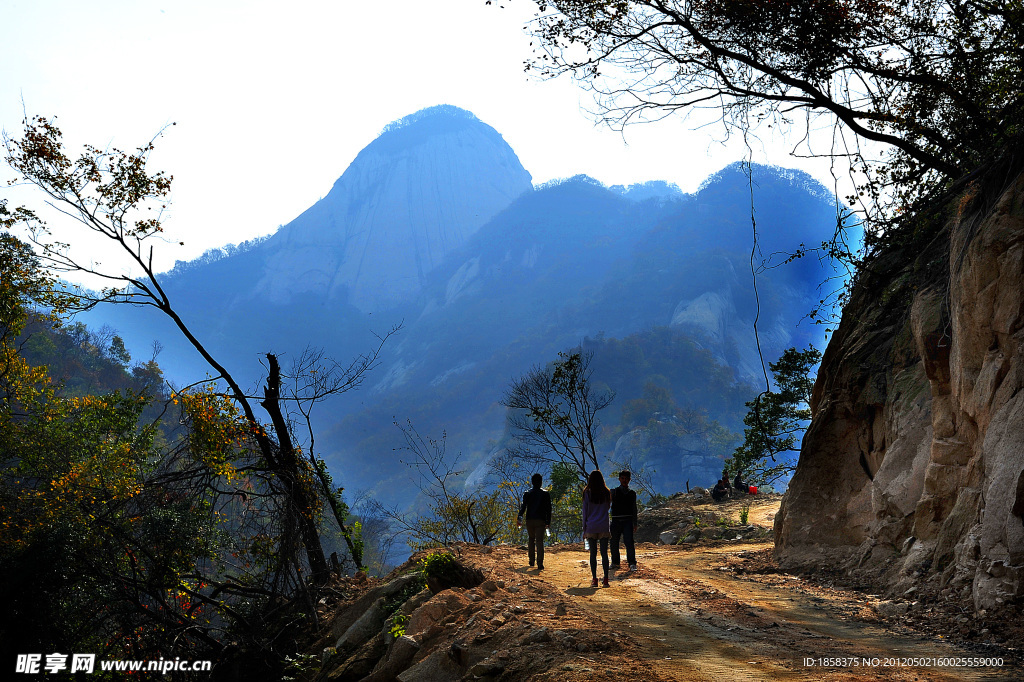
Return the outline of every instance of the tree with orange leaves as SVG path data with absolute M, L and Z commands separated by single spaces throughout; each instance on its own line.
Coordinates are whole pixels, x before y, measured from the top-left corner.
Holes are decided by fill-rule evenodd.
M 5 139 L 8 163 L 95 236 L 109 240 L 136 264 L 138 274 L 105 272 L 78 261 L 67 246 L 51 242 L 45 224 L 32 211 L 1 206 L 0 319 L 3 342 L 0 375 L 0 448 L 5 458 L 0 476 L 0 575 L 18 577 L 3 586 L 25 588 L 0 599 L 20 634 L 45 633 L 52 646 L 11 636 L 4 641 L 25 643 L 20 651 L 86 649 L 91 644 L 137 658 L 205 651 L 207 659 L 225 649 L 224 631 L 246 647 L 239 664 L 279 665 L 285 654 L 266 644 L 280 638 L 273 620 L 262 617 L 292 600 L 307 600 L 329 573 L 319 535 L 325 510 L 336 519 L 357 568 L 361 567 L 361 542 L 324 464 L 311 449 L 304 452 L 292 437 L 291 424 L 300 415 L 312 431 L 310 411 L 322 398 L 357 387 L 376 359 L 380 346 L 346 366 L 306 351 L 290 377 L 281 370 L 275 355 L 267 354 L 269 374 L 260 404 L 270 419 L 266 425 L 256 417 L 253 400 L 178 317 L 153 268 L 148 239 L 162 231 L 159 207 L 146 204 L 165 201 L 172 178 L 145 169 L 152 143 L 131 153 L 87 147 L 75 161 L 65 154 L 59 129 L 45 118 L 28 120 L 22 139 Z M 157 426 L 139 421 L 146 398 L 126 394 L 69 399 L 61 395 L 43 368 L 28 365 L 14 342 L 32 311 L 51 311 L 55 323 L 63 307 L 113 302 L 153 306 L 166 314 L 215 371 L 215 377 L 171 395 L 167 409 L 179 411 L 180 432 L 169 435 L 167 447 L 156 447 Z M 54 273 L 85 272 L 109 282 L 99 294 L 81 291 L 74 298 L 55 285 Z M 27 228 L 36 250 L 11 235 L 14 227 Z M 113 364 L 126 373 L 127 356 L 112 344 Z M 54 595 L 49 608 L 30 611 L 39 594 Z M 286 378 L 294 381 L 290 394 L 283 387 Z
M 26 121 L 21 139 L 4 138 L 8 164 L 21 175 L 22 180 L 39 188 L 60 211 L 73 218 L 95 237 L 106 240 L 135 267 L 136 274 L 106 270 L 96 264 L 81 262 L 66 245 L 50 242 L 46 224 L 29 211 L 14 216 L 31 235 L 41 264 L 51 273 L 73 272 L 97 277 L 109 284 L 98 294 L 80 290 L 79 296 L 90 304 L 112 302 L 155 307 L 165 314 L 214 371 L 213 380 L 227 385 L 223 395 L 245 424 L 249 442 L 260 453 L 261 465 L 274 474 L 286 499 L 279 509 L 290 518 L 284 525 L 286 537 L 280 548 L 284 556 L 304 549 L 305 560 L 315 581 L 325 581 L 329 571 L 317 526 L 325 500 L 342 533 L 357 568 L 362 568 L 360 543 L 346 523 L 346 509 L 330 480 L 325 464 L 311 450 L 303 454 L 293 439 L 285 400 L 293 404 L 309 426 L 309 408 L 327 397 L 356 388 L 375 363 L 382 345 L 394 330 L 379 338 L 380 345 L 346 365 L 333 362 L 322 362 L 319 373 L 308 373 L 302 362 L 317 355 L 306 352 L 300 359 L 294 395 L 281 395 L 284 377 L 275 354 L 267 354 L 268 376 L 260 405 L 270 419 L 266 426 L 257 418 L 253 403 L 256 397 L 247 394 L 224 365 L 213 356 L 178 315 L 153 266 L 151 238 L 163 231 L 161 216 L 170 192 L 172 177 L 161 172 L 150 172 L 146 166 L 155 145 L 152 141 L 132 152 L 88 146 L 75 160 L 66 153 L 60 129 L 50 120 L 38 116 Z M 297 534 L 297 542 L 290 542 L 291 533 Z M 294 561 L 296 573 L 302 568 Z

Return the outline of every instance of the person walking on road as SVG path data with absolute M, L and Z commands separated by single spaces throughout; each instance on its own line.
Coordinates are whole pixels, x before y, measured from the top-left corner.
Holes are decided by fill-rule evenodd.
M 613 571 L 620 567 L 620 538 L 624 542 L 629 572 L 637 569 L 636 560 L 634 534 L 638 528 L 638 513 L 636 492 L 630 489 L 631 471 L 624 470 L 619 473 L 619 486 L 611 491 L 611 522 L 610 526 L 611 540 L 611 567 Z
M 608 573 L 609 569 L 608 542 L 610 537 L 609 522 L 609 511 L 611 500 L 611 495 L 600 470 L 596 469 L 588 475 L 588 482 L 582 494 L 582 514 L 583 536 L 589 542 L 590 564 L 592 575 L 592 587 L 599 587 L 596 569 L 596 555 L 599 543 L 604 574 L 603 587 L 609 587 Z
M 533 488 L 524 494 L 522 503 L 517 516 L 517 526 L 522 527 L 524 515 L 528 536 L 528 559 L 531 567 L 536 563 L 538 571 L 544 569 L 544 544 L 545 530 L 550 528 L 552 509 L 551 501 L 549 492 L 541 488 L 542 480 L 541 474 L 535 473 L 531 478 Z

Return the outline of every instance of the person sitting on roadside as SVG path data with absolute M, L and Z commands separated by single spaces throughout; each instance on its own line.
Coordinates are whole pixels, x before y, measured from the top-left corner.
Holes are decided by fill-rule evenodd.
M 749 493 L 750 489 L 749 485 L 743 480 L 743 474 L 742 470 L 738 470 L 733 483 L 733 487 L 740 491 L 744 493 Z
M 722 476 L 724 477 L 717 482 L 712 491 L 712 497 L 715 502 L 719 502 L 725 499 L 729 496 L 730 486 L 727 474 Z

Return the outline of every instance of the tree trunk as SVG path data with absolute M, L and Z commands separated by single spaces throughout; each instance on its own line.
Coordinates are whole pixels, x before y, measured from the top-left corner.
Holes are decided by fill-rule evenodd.
M 299 461 L 294 448 L 287 423 L 282 412 L 280 402 L 280 367 L 276 355 L 268 353 L 269 373 L 261 404 L 270 416 L 277 438 L 279 450 L 275 467 L 286 487 L 291 504 L 298 513 L 298 524 L 313 578 L 317 582 L 324 582 L 329 577 L 329 570 L 320 540 L 315 518 L 317 502 L 314 492 L 302 484 Z

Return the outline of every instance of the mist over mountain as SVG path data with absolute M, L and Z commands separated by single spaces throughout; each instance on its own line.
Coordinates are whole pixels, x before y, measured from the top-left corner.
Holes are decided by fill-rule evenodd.
M 582 175 L 526 193 L 471 237 L 432 274 L 418 300 L 407 306 L 407 325 L 388 357 L 364 407 L 346 417 L 325 435 L 358 481 L 380 476 L 382 460 L 397 465 L 395 419 L 408 418 L 427 434 L 447 432 L 450 447 L 464 452 L 472 462 L 486 461 L 503 443 L 505 411 L 498 403 L 511 378 L 556 358 L 558 352 L 581 344 L 594 352 L 595 377 L 620 394 L 604 418 L 607 456 L 616 449 L 622 405 L 639 396 L 647 382 L 667 383 L 680 408 L 704 410 L 735 433 L 741 433 L 744 404 L 764 385 L 758 343 L 766 363 L 777 359 L 786 347 L 820 343 L 821 330 L 804 317 L 818 303 L 819 284 L 836 273 L 813 256 L 778 265 L 802 244 L 813 246 L 833 233 L 836 206 L 819 185 L 802 173 L 754 166 L 751 178 L 736 164 L 711 177 L 695 195 L 662 195 L 637 202 Z M 689 479 L 692 485 L 712 484 L 721 470 L 721 458 L 709 445 L 699 466 L 659 455 L 659 479 L 666 487 L 685 484 L 684 467 L 705 472 Z M 751 272 L 751 183 L 759 234 L 757 298 Z M 613 349 L 612 338 L 628 340 L 629 354 Z M 688 375 L 678 366 L 700 367 Z
M 835 272 L 812 256 L 782 264 L 787 254 L 831 237 L 836 221 L 835 198 L 806 174 L 777 168 L 729 166 L 713 176 L 692 196 L 663 181 L 609 187 L 584 175 L 532 188 L 529 174 L 499 134 L 467 112 L 445 105 L 425 110 L 390 125 L 358 155 L 327 196 L 269 238 L 180 265 L 163 282 L 184 321 L 244 384 L 256 387 L 263 376 L 259 355 L 270 350 L 292 359 L 311 345 L 344 362 L 398 322 L 404 327 L 384 348 L 380 365 L 360 391 L 341 397 L 316 413 L 317 447 L 349 490 L 371 488 L 384 498 L 409 499 L 393 421 L 409 419 L 428 437 L 448 433 L 449 446 L 478 471 L 505 439 L 502 394 L 511 378 L 580 344 L 595 351 L 595 375 L 620 394 L 606 418 L 605 455 L 624 447 L 621 436 L 643 425 L 622 422 L 622 407 L 650 385 L 666 387 L 678 409 L 700 411 L 734 433 L 740 430 L 744 403 L 762 379 L 761 360 L 775 360 L 785 348 L 819 341 L 821 331 L 803 319 L 820 298 L 817 287 Z M 160 365 L 181 384 L 202 377 L 208 370 L 165 321 L 143 311 L 109 307 L 96 315 L 119 330 L 131 347 L 147 348 L 155 337 L 165 346 Z M 666 486 L 720 465 L 721 450 L 700 451 L 689 438 L 689 463 L 675 456 L 672 444 L 661 448 L 657 464 Z M 751 269 L 752 219 L 757 225 L 759 249 L 754 254 L 757 294 Z

